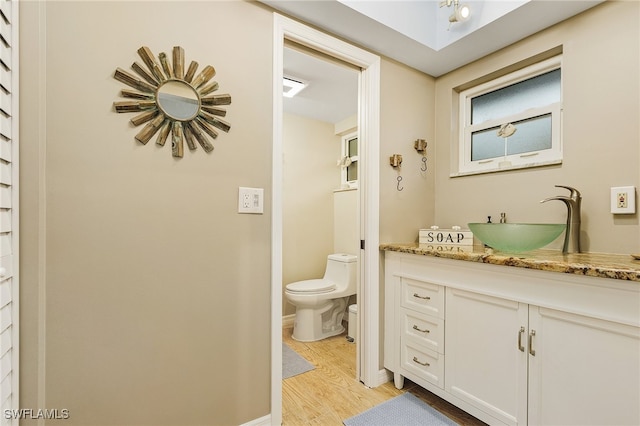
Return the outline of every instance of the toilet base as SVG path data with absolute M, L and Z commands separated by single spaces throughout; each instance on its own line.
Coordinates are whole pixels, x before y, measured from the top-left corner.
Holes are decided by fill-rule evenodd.
M 345 330 L 344 326 L 341 326 L 340 329 L 330 332 L 324 333 L 320 336 L 316 338 L 314 335 L 311 339 L 307 336 L 299 332 L 297 334 L 294 326 L 294 331 L 292 337 L 294 340 L 302 342 L 310 342 L 322 340 L 331 337 L 342 334 Z
M 342 321 L 344 317 L 346 305 L 348 297 L 328 300 L 326 304 L 318 308 L 297 307 L 292 338 L 297 341 L 306 342 L 316 341 L 341 334 L 345 331 Z

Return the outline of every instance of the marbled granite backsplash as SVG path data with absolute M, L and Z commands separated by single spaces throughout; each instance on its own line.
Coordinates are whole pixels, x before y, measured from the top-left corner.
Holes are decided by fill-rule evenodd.
M 465 247 L 461 246 L 435 246 L 431 244 L 405 243 L 388 243 L 379 245 L 380 250 L 391 251 L 476 262 L 564 273 L 640 282 L 640 260 L 636 260 L 630 255 L 595 253 L 563 254 L 558 250 L 547 250 L 541 249 L 523 253 L 509 253 L 495 252 L 482 246 Z

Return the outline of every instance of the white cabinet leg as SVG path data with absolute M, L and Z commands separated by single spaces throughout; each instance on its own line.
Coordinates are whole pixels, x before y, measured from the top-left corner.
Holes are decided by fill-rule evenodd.
M 398 389 L 402 389 L 404 386 L 404 376 L 398 373 L 394 373 L 394 383 L 396 388 Z

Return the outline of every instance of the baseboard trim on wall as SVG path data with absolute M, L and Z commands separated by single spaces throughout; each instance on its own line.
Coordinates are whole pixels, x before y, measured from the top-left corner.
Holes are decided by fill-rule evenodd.
M 383 368 L 384 369 L 379 370 L 377 380 L 377 384 L 376 382 L 375 387 L 382 385 L 392 380 L 393 380 L 393 374 L 392 372 L 388 370 Z
M 269 414 L 267 415 L 257 419 L 255 419 L 241 425 L 239 426 L 271 426 L 271 415 Z
M 295 314 L 290 314 L 292 315 L 287 315 L 282 317 L 282 328 L 289 328 L 294 326 Z

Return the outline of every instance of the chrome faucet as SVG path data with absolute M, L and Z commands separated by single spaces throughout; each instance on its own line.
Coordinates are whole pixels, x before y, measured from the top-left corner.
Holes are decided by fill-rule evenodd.
M 541 203 L 553 200 L 563 201 L 568 209 L 566 226 L 564 243 L 562 253 L 580 253 L 581 251 L 580 243 L 581 213 L 581 202 L 582 198 L 580 192 L 576 189 L 568 186 L 558 185 L 554 186 L 567 189 L 571 192 L 569 196 L 560 196 L 552 197 L 542 200 Z

